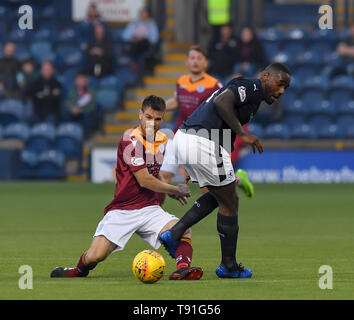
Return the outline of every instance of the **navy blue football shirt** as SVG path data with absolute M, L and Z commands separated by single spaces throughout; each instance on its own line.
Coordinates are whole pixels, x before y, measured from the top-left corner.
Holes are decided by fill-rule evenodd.
M 252 79 L 241 77 L 233 79 L 224 87 L 215 92 L 196 109 L 180 127 L 183 130 L 187 130 L 194 129 L 196 132 L 201 131 L 206 132 L 200 129 L 206 129 L 209 134 L 208 138 L 216 142 L 230 152 L 233 150 L 233 142 L 236 137 L 236 133 L 233 132 L 225 121 L 220 116 L 214 104 L 214 99 L 224 91 L 228 89 L 232 91 L 236 97 L 236 101 L 234 105 L 234 111 L 241 125 L 248 123 L 256 113 L 263 98 L 263 92 L 260 79 Z M 225 132 L 229 133 L 231 138 L 231 142 L 226 139 L 228 142 L 226 146 L 224 140 Z

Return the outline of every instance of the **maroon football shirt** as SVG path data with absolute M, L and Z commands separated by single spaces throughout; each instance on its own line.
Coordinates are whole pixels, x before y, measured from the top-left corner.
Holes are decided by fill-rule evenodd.
M 162 164 L 167 138 L 165 134 L 159 131 L 156 133 L 154 143 L 148 142 L 143 135 L 139 126 L 126 131 L 119 143 L 117 153 L 116 180 L 116 185 L 114 199 L 104 208 L 104 214 L 111 210 L 119 209 L 130 210 L 139 209 L 147 206 L 156 205 L 160 205 L 159 194 L 146 188 L 140 186 L 133 173 L 146 167 L 150 174 L 158 179 L 160 168 Z
M 222 87 L 222 84 L 216 79 L 205 73 L 204 77 L 197 81 L 191 83 L 190 75 L 185 75 L 180 77 L 177 81 L 177 89 L 176 93 L 177 99 L 179 103 L 179 112 L 175 130 L 173 131 L 176 132 L 180 126 L 194 111 L 199 105 L 203 102 L 214 92 Z

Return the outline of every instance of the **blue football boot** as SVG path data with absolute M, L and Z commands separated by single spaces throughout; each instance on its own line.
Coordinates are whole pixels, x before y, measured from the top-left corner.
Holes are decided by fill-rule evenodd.
M 242 266 L 241 263 L 237 265 L 237 269 L 235 271 L 231 272 L 227 272 L 226 270 L 221 264 L 217 267 L 216 272 L 217 276 L 221 278 L 251 278 L 252 276 L 252 271 L 249 269 Z
M 161 233 L 159 237 L 160 241 L 163 245 L 172 258 L 175 258 L 175 253 L 177 248 L 179 244 L 179 241 L 174 240 L 172 236 L 172 234 L 170 230 L 167 230 L 162 233 Z

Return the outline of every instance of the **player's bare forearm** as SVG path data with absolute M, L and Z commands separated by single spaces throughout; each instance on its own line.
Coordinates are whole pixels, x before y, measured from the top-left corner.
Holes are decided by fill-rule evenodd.
M 164 182 L 156 178 L 148 172 L 149 171 L 145 168 L 134 172 L 134 176 L 135 176 L 140 186 L 159 193 L 164 193 L 176 196 L 176 198 L 185 197 L 190 196 L 190 191 L 187 186 L 183 187 L 181 185 L 175 186 Z
M 228 125 L 240 138 L 244 143 L 251 145 L 254 154 L 256 147 L 259 153 L 263 153 L 263 148 L 258 137 L 247 132 L 243 128 L 234 111 L 234 106 L 236 102 L 236 99 L 234 95 L 230 90 L 226 89 L 225 91 L 215 98 L 214 103 L 218 112 L 221 117 Z
M 233 108 L 234 110 L 234 105 L 236 101 L 234 94 L 229 90 L 227 88 L 225 91 L 215 98 L 214 103 L 218 112 L 221 117 L 228 125 L 231 129 L 233 131 L 240 137 L 242 136 L 246 133 L 243 128 L 241 124 L 235 114 Z
M 166 102 L 166 111 L 171 111 L 176 110 L 179 106 L 179 105 L 178 101 L 176 97 L 175 97 L 168 99 Z

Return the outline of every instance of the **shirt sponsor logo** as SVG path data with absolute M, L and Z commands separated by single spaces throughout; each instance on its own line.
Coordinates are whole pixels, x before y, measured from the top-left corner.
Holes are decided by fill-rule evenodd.
M 141 166 L 141 165 L 145 164 L 145 162 L 143 158 L 139 158 L 133 157 L 131 159 L 131 164 L 134 166 Z
M 238 86 L 238 91 L 240 98 L 241 102 L 244 102 L 246 98 L 246 88 L 244 86 L 240 86 L 239 88 Z

